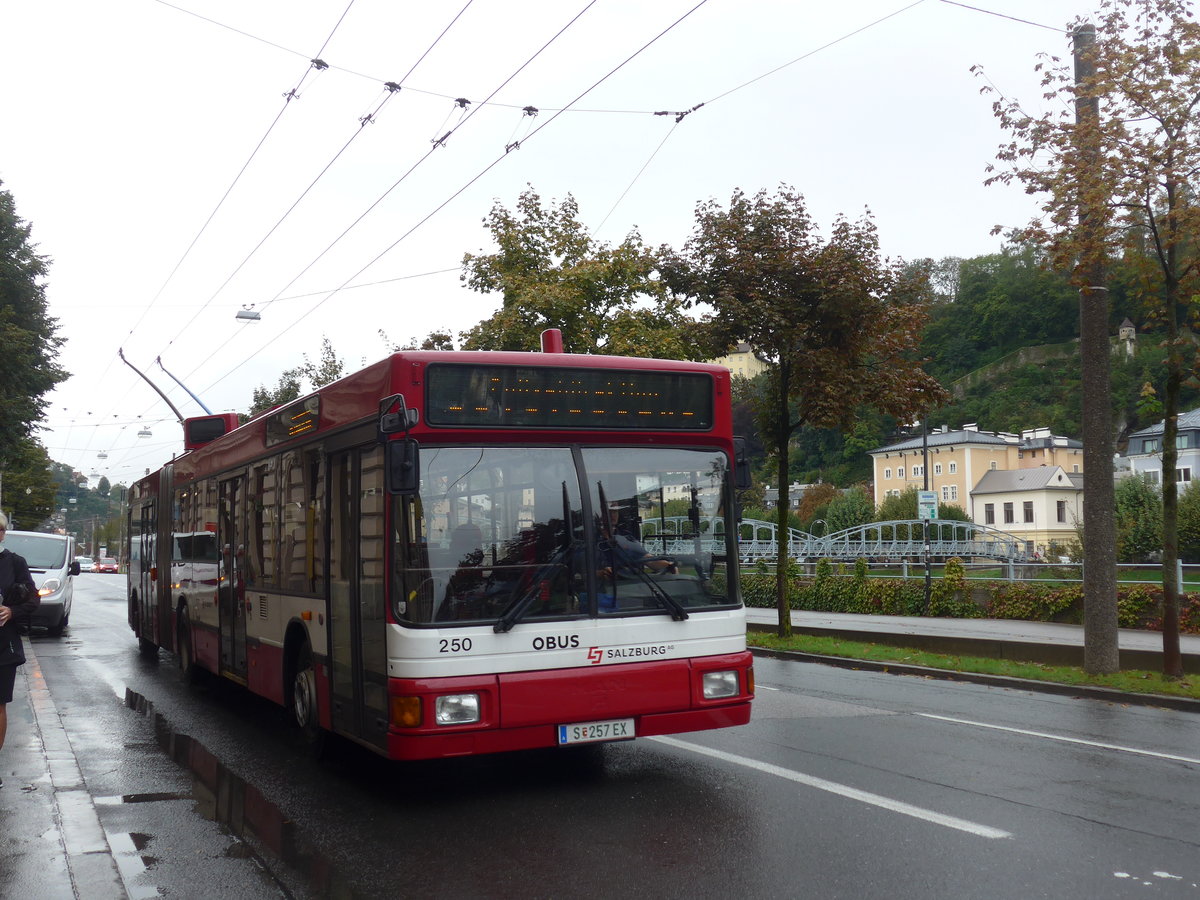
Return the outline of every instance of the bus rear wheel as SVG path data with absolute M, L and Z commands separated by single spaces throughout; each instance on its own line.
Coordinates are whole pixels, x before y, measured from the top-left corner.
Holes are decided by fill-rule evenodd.
M 186 617 L 187 613 L 186 608 L 181 608 L 178 617 L 176 644 L 178 663 L 185 680 L 192 684 L 198 681 L 199 671 L 195 663 L 194 654 L 191 638 L 191 631 Z

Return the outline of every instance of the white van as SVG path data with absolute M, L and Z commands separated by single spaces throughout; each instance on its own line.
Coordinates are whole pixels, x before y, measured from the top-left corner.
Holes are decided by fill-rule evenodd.
M 40 596 L 40 604 L 31 617 L 31 627 L 46 628 L 50 636 L 60 636 L 69 619 L 73 594 L 73 576 L 79 574 L 79 564 L 75 560 L 75 541 L 74 537 L 38 532 L 8 531 L 1 547 L 25 558 Z

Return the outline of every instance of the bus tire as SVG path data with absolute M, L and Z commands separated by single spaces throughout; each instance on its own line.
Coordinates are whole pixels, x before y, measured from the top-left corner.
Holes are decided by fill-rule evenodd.
M 156 658 L 158 652 L 159 646 L 151 640 L 143 636 L 145 625 L 140 608 L 138 610 L 135 630 L 137 635 L 139 653 L 143 656 L 149 658 Z
M 292 716 L 300 732 L 303 741 L 317 756 L 323 751 L 325 732 L 320 726 L 316 687 L 316 675 L 311 646 L 306 640 L 296 652 L 291 694 Z
M 191 638 L 191 630 L 188 623 L 186 607 L 181 607 L 178 614 L 178 619 L 176 643 L 178 664 L 185 679 L 188 683 L 197 683 L 199 672 L 195 663 L 194 654 Z

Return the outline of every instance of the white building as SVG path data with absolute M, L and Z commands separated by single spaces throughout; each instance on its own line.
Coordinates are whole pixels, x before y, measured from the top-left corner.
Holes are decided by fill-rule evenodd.
M 1128 462 L 1129 474 L 1145 475 L 1152 483 L 1162 484 L 1162 446 L 1164 426 L 1161 422 L 1133 433 L 1129 438 L 1125 455 Z M 1194 473 L 1200 474 L 1200 408 L 1179 415 L 1176 445 L 1178 453 L 1175 476 L 1177 482 L 1183 485 L 1191 481 Z

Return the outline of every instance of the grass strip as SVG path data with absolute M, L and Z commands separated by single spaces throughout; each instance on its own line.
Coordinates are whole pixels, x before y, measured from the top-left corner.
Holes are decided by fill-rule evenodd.
M 847 640 L 834 637 L 798 634 L 786 639 L 770 633 L 752 631 L 746 636 L 749 646 L 773 650 L 791 651 L 879 662 L 891 662 L 968 673 L 995 675 L 1073 685 L 1088 685 L 1108 688 L 1124 692 L 1154 694 L 1200 699 L 1200 676 L 1187 675 L 1180 679 L 1165 678 L 1161 673 L 1141 670 L 1126 670 L 1109 675 L 1091 675 L 1077 667 L 1044 665 L 1037 663 L 979 657 L 938 654 L 916 649 Z

